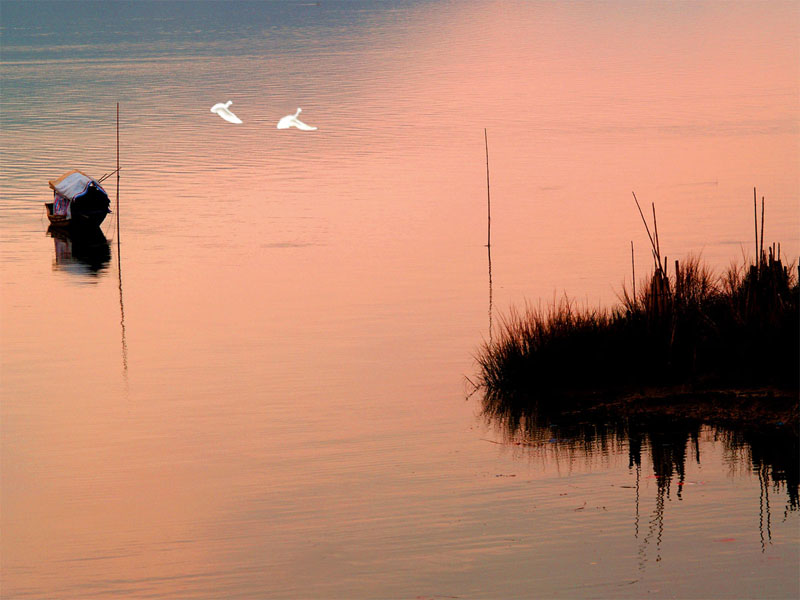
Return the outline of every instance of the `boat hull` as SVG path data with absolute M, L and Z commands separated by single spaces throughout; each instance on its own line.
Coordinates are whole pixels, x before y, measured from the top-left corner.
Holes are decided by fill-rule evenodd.
M 48 219 L 50 223 L 53 227 L 64 228 L 96 228 L 101 225 L 109 211 L 105 210 L 89 211 L 74 211 L 70 219 L 63 215 L 58 215 L 53 213 L 53 203 L 45 203 Z

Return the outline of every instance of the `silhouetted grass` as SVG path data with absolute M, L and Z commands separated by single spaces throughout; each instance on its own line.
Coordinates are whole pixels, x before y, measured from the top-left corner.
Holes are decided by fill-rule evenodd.
M 636 298 L 623 288 L 620 305 L 607 310 L 579 308 L 567 298 L 545 309 L 527 307 L 522 313 L 514 311 L 502 321 L 500 334 L 479 353 L 480 385 L 487 396 L 502 397 L 504 403 L 526 403 L 554 398 L 613 394 L 645 386 L 700 385 L 731 387 L 773 386 L 796 391 L 800 374 L 798 350 L 800 340 L 799 291 L 795 264 L 784 267 L 773 245 L 754 265 L 730 268 L 719 278 L 695 257 L 676 265 L 671 276 L 662 261 Z

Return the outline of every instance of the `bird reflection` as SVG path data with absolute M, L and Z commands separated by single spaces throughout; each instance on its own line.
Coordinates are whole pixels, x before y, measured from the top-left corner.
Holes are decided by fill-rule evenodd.
M 94 228 L 75 231 L 50 226 L 46 234 L 54 239 L 54 255 L 53 269 L 67 271 L 77 274 L 97 277 L 107 269 L 111 259 L 111 255 L 109 243 L 100 228 Z

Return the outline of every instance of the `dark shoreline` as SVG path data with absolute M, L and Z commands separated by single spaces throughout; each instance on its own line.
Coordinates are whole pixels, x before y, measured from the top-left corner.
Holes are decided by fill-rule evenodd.
M 658 388 L 625 394 L 616 399 L 602 400 L 582 409 L 588 411 L 612 412 L 622 417 L 641 416 L 654 416 L 693 419 L 709 424 L 751 428 L 770 427 L 789 427 L 798 433 L 800 422 L 800 398 L 798 391 L 774 388 L 740 389 L 716 389 L 694 390 L 682 385 L 682 387 Z
M 768 428 L 791 429 L 795 435 L 800 435 L 800 390 L 772 386 L 756 387 L 738 387 L 673 385 L 629 388 L 625 391 L 565 394 L 548 399 L 496 393 L 483 389 L 482 405 L 486 416 L 501 416 L 516 421 L 522 417 L 537 422 L 541 425 L 556 423 L 593 423 L 648 420 L 692 421 L 709 425 L 752 430 Z

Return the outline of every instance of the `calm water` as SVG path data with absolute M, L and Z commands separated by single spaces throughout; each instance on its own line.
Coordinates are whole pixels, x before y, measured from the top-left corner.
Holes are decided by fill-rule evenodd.
M 484 127 L 488 130 L 492 199 L 493 323 L 512 306 L 566 293 L 590 305 L 610 305 L 630 275 L 630 241 L 635 241 L 637 270 L 647 265 L 647 240 L 630 194 L 656 204 L 662 252 L 675 259 L 695 251 L 718 270 L 753 253 L 752 187 L 766 198 L 766 237 L 793 258 L 800 254 L 800 98 L 798 3 L 314 2 L 194 3 L 4 3 L 0 8 L 2 170 L 0 174 L 0 357 L 2 393 L 2 522 L 0 592 L 4 598 L 184 597 L 213 598 L 790 597 L 800 596 L 796 435 L 726 430 L 709 424 L 631 424 L 557 430 L 484 415 L 479 396 L 469 394 L 477 350 L 489 336 Z M 110 216 L 99 239 L 74 240 L 48 236 L 42 204 L 50 195 L 46 181 L 76 167 L 97 177 L 115 168 L 115 103 L 120 102 L 120 236 Z M 299 108 L 315 132 L 275 129 L 277 120 Z M 228 124 L 208 109 L 228 99 L 243 125 Z

